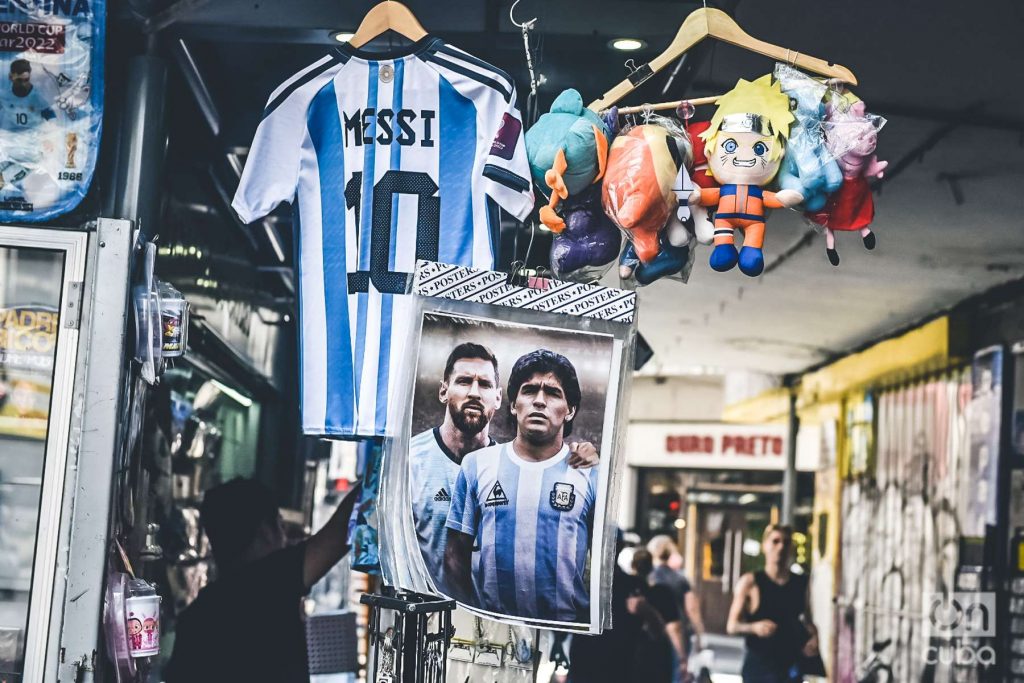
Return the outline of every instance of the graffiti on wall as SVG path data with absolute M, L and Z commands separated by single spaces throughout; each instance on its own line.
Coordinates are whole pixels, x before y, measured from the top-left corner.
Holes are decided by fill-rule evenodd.
M 930 595 L 953 591 L 961 529 L 960 480 L 969 464 L 968 406 L 971 398 L 970 375 L 965 371 L 946 377 L 876 394 L 871 399 L 877 421 L 872 452 L 851 452 L 850 478 L 843 489 L 841 544 L 843 566 L 837 602 L 835 680 L 841 683 L 858 683 L 861 664 L 870 657 L 874 643 L 892 640 L 884 658 L 891 663 L 895 681 L 952 681 L 948 665 L 928 661 L 923 655 L 933 638 L 924 615 Z M 869 443 L 860 432 L 848 440 L 854 450 Z M 853 406 L 855 415 L 862 417 L 868 412 L 863 406 Z M 863 431 L 863 419 L 847 423 Z

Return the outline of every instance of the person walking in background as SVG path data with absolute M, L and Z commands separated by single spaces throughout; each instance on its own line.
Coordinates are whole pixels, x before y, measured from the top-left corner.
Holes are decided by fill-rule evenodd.
M 703 636 L 705 632 L 699 599 L 686 576 L 681 570 L 682 564 L 682 557 L 671 537 L 667 535 L 659 535 L 652 538 L 646 546 L 653 559 L 654 567 L 649 579 L 652 584 L 664 586 L 671 590 L 683 615 L 685 656 L 688 660 L 690 654 L 703 650 Z M 676 683 L 682 681 L 682 677 L 676 677 Z
M 762 542 L 766 568 L 757 572 L 744 574 L 738 582 L 727 623 L 727 633 L 745 636 L 745 652 L 742 669 L 743 683 L 787 683 L 803 680 L 801 669 L 803 659 L 818 657 L 818 636 L 809 611 L 807 576 L 793 574 L 790 569 L 792 541 L 792 529 L 787 526 L 772 524 L 765 529 Z
M 648 602 L 655 607 L 664 621 L 649 631 L 651 651 L 648 655 L 638 651 L 638 666 L 648 665 L 650 669 L 645 676 L 635 678 L 634 680 L 650 680 L 679 681 L 686 680 L 688 675 L 688 660 L 686 649 L 683 621 L 678 599 L 670 587 L 653 581 L 654 564 L 651 552 L 641 547 L 633 554 L 633 566 L 636 576 L 644 584 L 644 594 Z

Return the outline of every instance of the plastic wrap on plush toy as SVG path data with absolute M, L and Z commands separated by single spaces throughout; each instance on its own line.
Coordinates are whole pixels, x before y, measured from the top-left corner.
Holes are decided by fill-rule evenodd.
M 686 130 L 693 147 L 693 162 L 690 168 L 690 177 L 696 186 L 707 189 L 717 188 L 718 184 L 708 171 L 708 161 L 704 141 L 700 136 L 710 125 L 710 121 L 704 121 L 687 124 Z M 693 219 L 693 228 L 697 241 L 703 244 L 711 244 L 714 237 L 714 226 L 711 208 L 700 206 L 691 207 Z
M 664 232 L 670 244 L 678 247 L 686 245 L 691 238 L 682 222 L 690 216 L 686 201 L 691 181 L 686 169 L 692 158 L 692 147 L 684 129 L 676 122 L 660 117 L 650 117 L 647 123 L 625 130 L 616 137 L 610 149 L 607 168 L 602 188 L 602 202 L 606 213 L 631 242 L 639 259 L 646 264 L 653 261 L 660 252 L 660 237 Z M 679 216 L 681 198 L 683 211 Z
M 835 194 L 831 195 L 819 210 L 804 213 L 808 220 L 824 229 L 825 237 L 825 254 L 832 265 L 839 265 L 840 260 L 836 242 L 836 232 L 858 231 L 865 249 L 871 250 L 878 245 L 878 239 L 869 226 L 874 219 L 874 201 L 869 180 L 882 177 L 889 162 L 881 161 L 874 155 L 879 141 L 879 132 L 886 123 L 884 118 L 868 114 L 865 103 L 851 92 L 830 94 L 826 108 L 825 141 L 831 150 L 844 152 L 837 160 L 843 175 L 843 182 Z
M 874 202 L 869 180 L 882 178 L 888 162 L 878 160 L 875 154 L 879 131 L 886 122 L 884 118 L 867 113 L 865 104 L 851 93 L 835 94 L 829 98 L 825 128 L 826 144 L 834 151 L 843 151 L 836 159 L 843 177 L 840 188 L 829 197 L 820 210 L 805 212 L 807 219 L 824 229 L 826 240 L 826 255 L 831 264 L 838 267 L 840 260 L 835 241 L 835 231 L 856 231 L 860 233 L 865 249 L 873 250 L 878 241 L 870 226 L 875 216 Z
M 550 263 L 555 274 L 559 279 L 583 282 L 594 282 L 600 279 L 614 263 L 621 249 L 621 233 L 604 212 L 601 203 L 601 186 L 591 186 L 576 196 L 566 200 L 561 206 L 566 229 L 554 237 L 550 253 Z
M 660 279 L 669 278 L 684 283 L 688 282 L 694 261 L 695 245 L 692 241 L 682 246 L 674 246 L 668 241 L 667 233 L 663 232 L 659 237 L 659 253 L 648 263 L 644 263 L 640 260 L 632 243 L 627 244 L 619 259 L 619 271 L 622 288 L 632 289 L 635 285 L 646 286 Z M 687 227 L 691 227 L 692 219 L 687 222 Z
M 541 116 L 525 135 L 527 154 L 535 187 L 549 202 L 539 210 L 541 222 L 556 234 L 565 229 L 565 220 L 555 211 L 560 202 L 580 193 L 588 187 L 600 181 L 604 174 L 611 134 L 604 120 L 595 113 L 585 107 L 580 93 L 572 88 L 564 91 L 555 99 L 549 112 Z
M 777 177 L 779 188 L 795 190 L 804 198 L 798 209 L 813 211 L 820 210 L 825 204 L 827 197 L 838 190 L 842 182 L 842 175 L 833 153 L 826 145 L 823 126 L 826 111 L 824 100 L 828 86 L 786 64 L 777 64 L 774 74 L 784 93 L 789 96 L 791 110 L 796 119 L 791 127 L 785 155 Z

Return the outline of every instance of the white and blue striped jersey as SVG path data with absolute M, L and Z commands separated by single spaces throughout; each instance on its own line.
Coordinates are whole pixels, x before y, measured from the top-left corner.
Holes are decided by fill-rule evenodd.
M 492 269 L 497 248 L 498 205 L 520 220 L 530 214 L 534 201 L 513 80 L 502 72 L 430 35 L 398 53 L 369 53 L 344 45 L 292 77 L 271 95 L 251 148 L 232 206 L 246 224 L 265 216 L 281 202 L 291 201 L 294 209 L 300 303 L 302 416 L 304 433 L 344 436 L 386 435 L 387 406 L 408 326 L 406 287 L 418 258 Z
M 468 534 L 474 538 L 472 577 L 477 607 L 492 613 L 522 618 L 575 623 L 589 623 L 589 590 L 585 578 L 597 493 L 598 469 L 579 470 L 569 467 L 567 445 L 555 456 L 543 462 L 532 462 L 519 458 L 510 443 L 481 449 L 465 456 L 454 490 L 447 525 L 448 529 Z
M 436 587 L 443 593 L 448 594 L 444 577 L 444 556 L 447 539 L 447 529 L 446 525 L 454 489 L 460 470 L 460 466 L 455 455 L 447 448 L 442 439 L 439 428 L 435 427 L 411 438 L 409 449 L 410 482 L 414 522 L 421 552 L 427 570 Z

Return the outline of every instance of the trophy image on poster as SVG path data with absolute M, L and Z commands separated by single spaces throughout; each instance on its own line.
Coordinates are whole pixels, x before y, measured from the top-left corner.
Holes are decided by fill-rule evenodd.
M 65 167 L 69 169 L 73 169 L 76 167 L 75 158 L 78 147 L 78 137 L 77 133 L 66 133 L 65 140 L 66 158 Z

